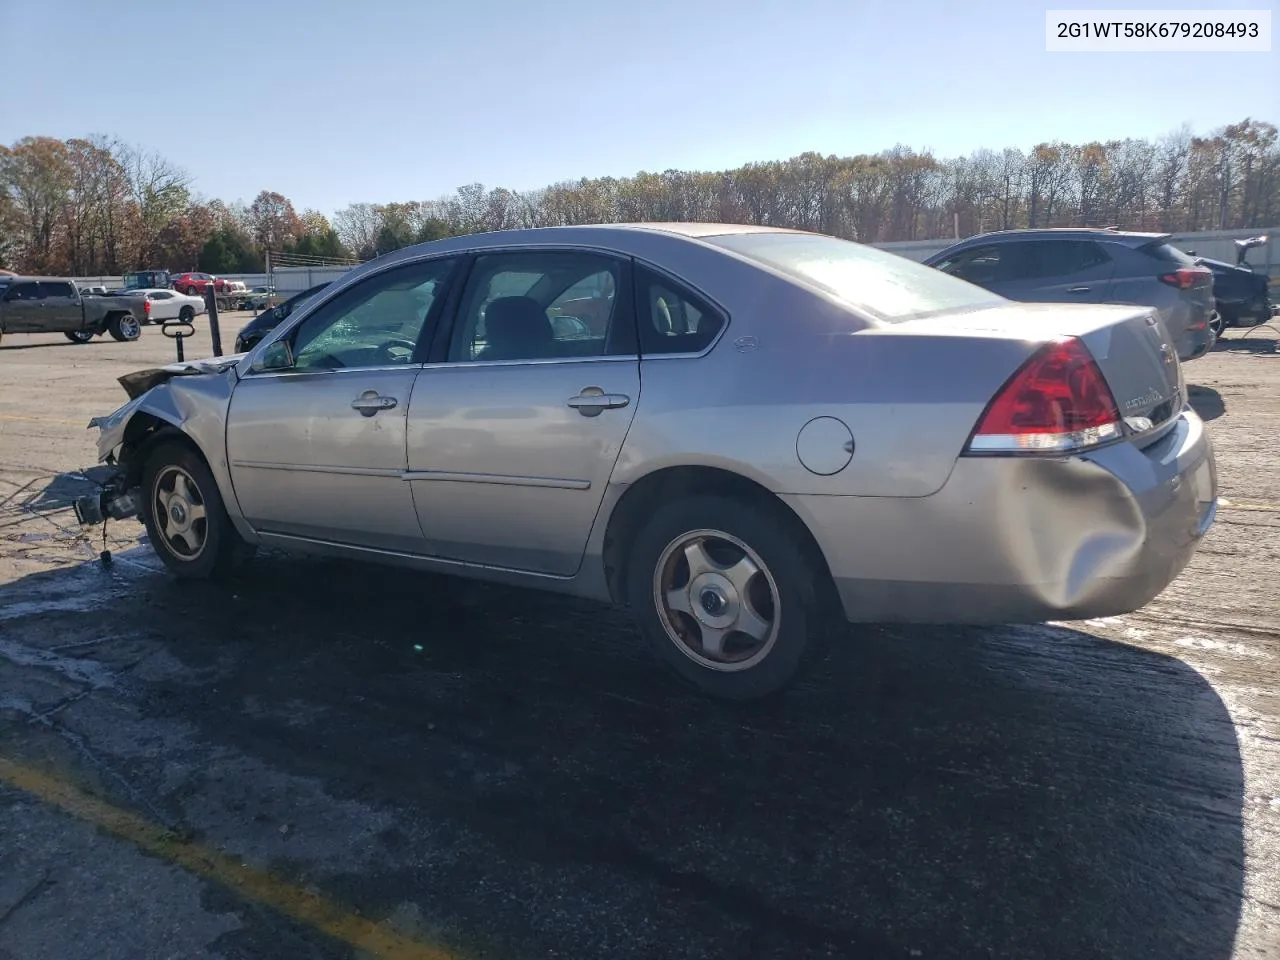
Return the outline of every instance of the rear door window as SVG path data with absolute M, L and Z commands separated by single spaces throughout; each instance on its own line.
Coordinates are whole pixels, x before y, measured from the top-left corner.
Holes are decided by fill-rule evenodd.
M 1009 279 L 1022 280 L 1043 279 L 1069 276 L 1107 263 L 1109 259 L 1098 244 L 1092 241 L 1072 240 L 1030 240 L 1006 245 L 1010 248 L 1010 261 L 1006 266 Z
M 636 268 L 636 307 L 642 356 L 699 353 L 711 344 L 726 324 L 725 317 L 698 296 L 677 283 L 641 267 Z
M 39 300 L 41 295 L 38 285 L 33 282 L 20 283 L 13 284 L 5 298 L 9 301 L 20 301 L 25 302 Z
M 40 284 L 42 296 L 46 298 L 73 298 L 75 294 L 72 284 L 68 282 L 64 282 L 42 281 Z
M 454 362 L 526 361 L 614 356 L 635 353 L 631 311 L 622 309 L 614 293 L 620 286 L 624 266 L 616 259 L 595 253 L 539 251 L 487 254 L 477 258 L 466 288 L 451 339 L 447 360 Z

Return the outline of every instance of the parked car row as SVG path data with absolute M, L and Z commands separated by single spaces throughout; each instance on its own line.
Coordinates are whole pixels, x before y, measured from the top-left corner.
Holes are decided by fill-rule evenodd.
M 1073 303 L 1128 303 L 1154 307 L 1172 337 L 1179 359 L 1185 362 L 1202 356 L 1210 350 L 1216 337 L 1209 323 L 1214 312 L 1214 273 L 1169 243 L 1169 235 L 1102 229 L 1047 229 L 1006 231 L 975 236 L 952 245 L 923 261 L 927 264 L 1015 301 Z

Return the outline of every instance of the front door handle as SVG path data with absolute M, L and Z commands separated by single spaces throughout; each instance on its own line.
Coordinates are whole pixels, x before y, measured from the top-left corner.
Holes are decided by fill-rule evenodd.
M 1082 293 L 1089 292 L 1091 288 L 1087 286 L 1077 286 L 1069 288 L 1067 292 L 1074 293 Z
M 618 394 L 606 394 L 600 387 L 586 387 L 578 395 L 570 398 L 566 401 L 568 406 L 577 409 L 582 416 L 596 417 L 606 409 L 626 407 L 630 402 L 630 398 L 626 395 Z
M 365 392 L 351 402 L 351 407 L 367 417 L 371 417 L 382 410 L 391 409 L 397 406 L 398 401 L 395 397 L 381 396 L 376 391 L 370 390 Z

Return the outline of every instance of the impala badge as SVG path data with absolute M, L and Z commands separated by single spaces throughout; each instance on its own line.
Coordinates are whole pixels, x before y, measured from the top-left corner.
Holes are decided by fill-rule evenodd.
M 1152 388 L 1146 393 L 1140 396 L 1130 399 L 1125 402 L 1125 410 L 1134 410 L 1146 406 L 1150 406 L 1160 402 L 1161 396 L 1158 390 Z

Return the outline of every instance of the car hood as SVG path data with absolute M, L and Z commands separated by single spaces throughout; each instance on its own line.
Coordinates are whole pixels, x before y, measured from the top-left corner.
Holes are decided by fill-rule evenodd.
M 215 358 L 180 362 L 160 367 L 145 369 L 121 376 L 117 379 L 131 400 L 139 397 L 151 389 L 175 377 L 219 374 L 234 367 L 246 354 L 239 353 Z

